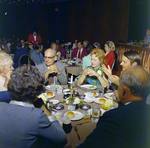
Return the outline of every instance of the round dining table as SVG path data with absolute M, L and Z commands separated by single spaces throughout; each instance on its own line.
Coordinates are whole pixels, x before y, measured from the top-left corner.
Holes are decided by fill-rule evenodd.
M 67 143 L 65 147 L 66 148 L 74 148 L 78 146 L 85 141 L 85 140 L 90 133 L 92 133 L 92 131 L 96 128 L 96 124 L 98 123 L 92 121 L 86 122 L 85 122 L 82 117 L 80 120 L 71 121 L 72 127 L 72 129 L 70 133 L 66 134 L 67 139 Z M 94 90 L 89 90 L 81 89 L 80 87 L 76 87 L 77 91 L 80 94 L 78 95 L 83 95 L 87 92 L 94 91 L 98 93 L 98 88 Z M 63 97 L 64 95 L 63 91 L 62 94 L 59 94 L 56 92 L 54 97 L 49 99 L 50 100 L 54 100 L 63 101 L 64 99 Z M 61 113 L 64 114 L 69 111 L 68 109 L 68 105 L 65 104 L 67 103 L 59 103 L 59 105 L 63 105 L 64 107 L 64 109 L 60 110 L 57 111 Z M 100 108 L 102 108 L 102 105 L 94 102 L 91 103 L 87 102 L 89 103 L 84 102 L 84 99 L 81 99 L 82 102 L 83 100 L 83 104 L 87 104 L 91 106 L 91 108 L 94 106 L 96 106 Z M 74 129 L 74 126 L 77 126 L 78 133 L 79 135 L 80 137 L 80 141 L 77 134 L 77 133 Z M 83 110 L 80 108 L 79 108 L 74 111 L 77 111 L 83 113 Z M 66 89 L 69 87 L 66 85 L 60 85 L 64 88 L 62 89 Z M 106 94 L 107 93 L 109 93 L 113 91 L 111 90 L 107 90 Z M 98 96 L 95 98 L 102 98 L 105 96 Z

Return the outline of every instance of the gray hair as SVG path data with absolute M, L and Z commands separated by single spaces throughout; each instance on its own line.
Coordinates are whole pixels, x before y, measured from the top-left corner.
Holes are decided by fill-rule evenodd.
M 144 99 L 146 99 L 150 93 L 150 77 L 148 73 L 144 69 L 139 66 L 132 66 L 132 67 L 124 71 L 122 75 L 121 74 L 120 83 L 123 84 L 124 84 L 129 88 L 132 95 L 142 97 Z
M 82 43 L 88 45 L 90 43 L 86 40 Z

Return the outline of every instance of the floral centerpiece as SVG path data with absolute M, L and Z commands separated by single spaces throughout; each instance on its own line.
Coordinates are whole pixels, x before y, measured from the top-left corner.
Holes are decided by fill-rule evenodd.
M 62 101 L 59 102 L 62 103 L 66 103 L 66 105 L 68 105 L 70 100 L 71 102 L 72 100 L 73 104 L 78 104 L 78 108 L 79 107 L 84 104 L 82 103 L 84 102 L 82 102 L 80 97 L 76 97 L 70 96 L 70 97 Z

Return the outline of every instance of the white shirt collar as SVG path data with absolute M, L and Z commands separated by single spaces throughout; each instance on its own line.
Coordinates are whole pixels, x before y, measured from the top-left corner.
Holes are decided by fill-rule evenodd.
M 128 102 L 123 105 L 127 105 L 131 103 L 132 102 Z
M 34 105 L 30 103 L 26 102 L 19 101 L 11 100 L 9 104 L 17 105 L 21 106 L 30 107 L 34 107 Z
M 107 51 L 105 54 L 105 57 L 109 52 L 111 51 Z

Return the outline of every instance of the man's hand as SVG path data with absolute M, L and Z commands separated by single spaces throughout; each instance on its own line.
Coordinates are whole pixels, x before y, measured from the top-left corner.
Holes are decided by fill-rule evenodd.
M 51 69 L 48 69 L 52 71 L 52 73 L 56 73 L 61 74 L 61 73 L 58 69 L 56 65 L 51 65 L 49 68 Z
M 109 64 L 107 69 L 106 67 L 103 63 L 102 68 L 105 74 L 109 77 L 112 75 L 112 69 L 111 71 Z
M 51 65 L 48 70 L 47 70 L 45 74 L 45 78 L 47 79 L 48 75 L 52 73 L 57 73 L 59 75 L 62 73 L 58 70 L 56 65 Z

